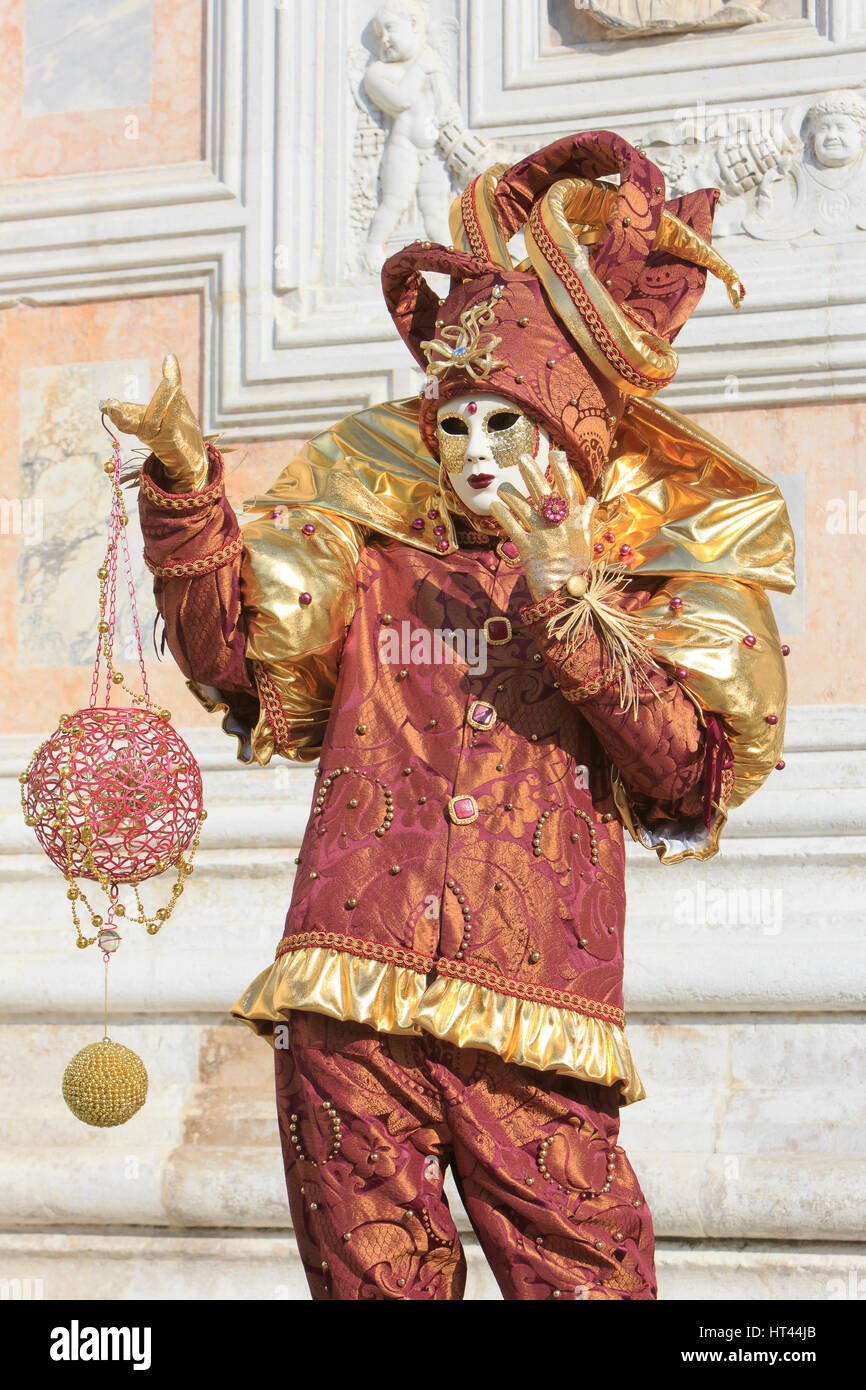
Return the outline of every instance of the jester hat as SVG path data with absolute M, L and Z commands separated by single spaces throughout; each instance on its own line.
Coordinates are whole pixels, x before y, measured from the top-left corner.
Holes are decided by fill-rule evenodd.
M 672 381 L 679 363 L 671 344 L 699 302 L 709 270 L 723 280 L 736 307 L 745 293 L 735 272 L 708 244 L 719 190 L 706 188 L 666 202 L 664 176 L 644 153 L 613 132 L 595 131 L 560 139 L 511 167 L 496 165 L 472 181 L 451 208 L 452 247 L 416 242 L 387 259 L 382 272 L 383 295 L 400 334 L 432 382 L 420 409 L 419 429 L 427 449 L 438 460 L 437 409 L 450 398 L 475 390 L 502 395 L 545 426 L 555 447 L 563 448 L 588 492 L 600 473 L 629 397 L 649 397 Z M 451 290 L 442 302 L 424 278 L 424 271 L 450 275 Z M 515 267 L 507 243 L 522 228 L 528 259 Z M 618 174 L 619 185 L 599 181 Z

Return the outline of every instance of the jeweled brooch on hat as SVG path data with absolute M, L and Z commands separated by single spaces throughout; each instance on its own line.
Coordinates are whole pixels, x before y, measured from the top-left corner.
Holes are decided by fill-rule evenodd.
M 443 327 L 439 338 L 424 341 L 420 344 L 428 363 L 428 375 L 440 376 L 453 367 L 465 371 L 475 380 L 486 378 L 493 371 L 503 367 L 505 362 L 493 359 L 494 350 L 503 342 L 501 336 L 481 331 L 495 322 L 494 305 L 502 295 L 501 286 L 496 285 L 489 300 L 470 307 L 461 314 L 459 323 Z

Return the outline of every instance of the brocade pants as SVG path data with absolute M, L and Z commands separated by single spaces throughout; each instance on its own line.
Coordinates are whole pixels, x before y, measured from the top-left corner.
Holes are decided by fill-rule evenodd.
M 652 1221 L 633 1170 L 617 1141 L 619 1119 L 616 1089 L 507 1063 L 492 1052 L 461 1048 L 427 1035 L 387 1035 L 362 1024 L 294 1010 L 275 1054 L 278 1113 L 291 1217 L 313 1300 L 460 1300 L 464 1293 L 466 1261 L 443 1188 L 445 1170 L 449 1165 L 472 1226 L 505 1300 L 572 1299 L 655 1299 Z

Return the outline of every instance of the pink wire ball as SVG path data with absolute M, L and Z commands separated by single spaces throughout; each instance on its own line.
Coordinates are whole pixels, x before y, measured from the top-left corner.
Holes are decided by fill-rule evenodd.
M 30 769 L 25 800 L 25 815 L 34 818 L 36 834 L 45 853 L 64 874 L 96 880 L 101 874 L 118 883 L 151 878 L 176 862 L 191 843 L 202 815 L 202 785 L 199 767 L 190 749 L 169 723 L 151 711 L 128 708 L 98 707 L 72 713 L 40 748 Z M 91 854 L 92 865 L 85 868 L 84 859 Z M 72 831 L 67 841 L 64 829 Z

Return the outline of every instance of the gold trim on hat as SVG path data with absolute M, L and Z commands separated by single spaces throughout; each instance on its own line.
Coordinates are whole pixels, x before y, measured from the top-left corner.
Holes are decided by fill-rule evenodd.
M 678 367 L 678 355 L 665 339 L 637 323 L 625 313 L 594 274 L 588 254 L 568 220 L 566 210 L 575 193 L 576 180 L 561 180 L 533 204 L 524 238 L 532 265 L 564 326 L 593 364 L 620 390 L 631 395 L 651 395 L 672 380 Z

